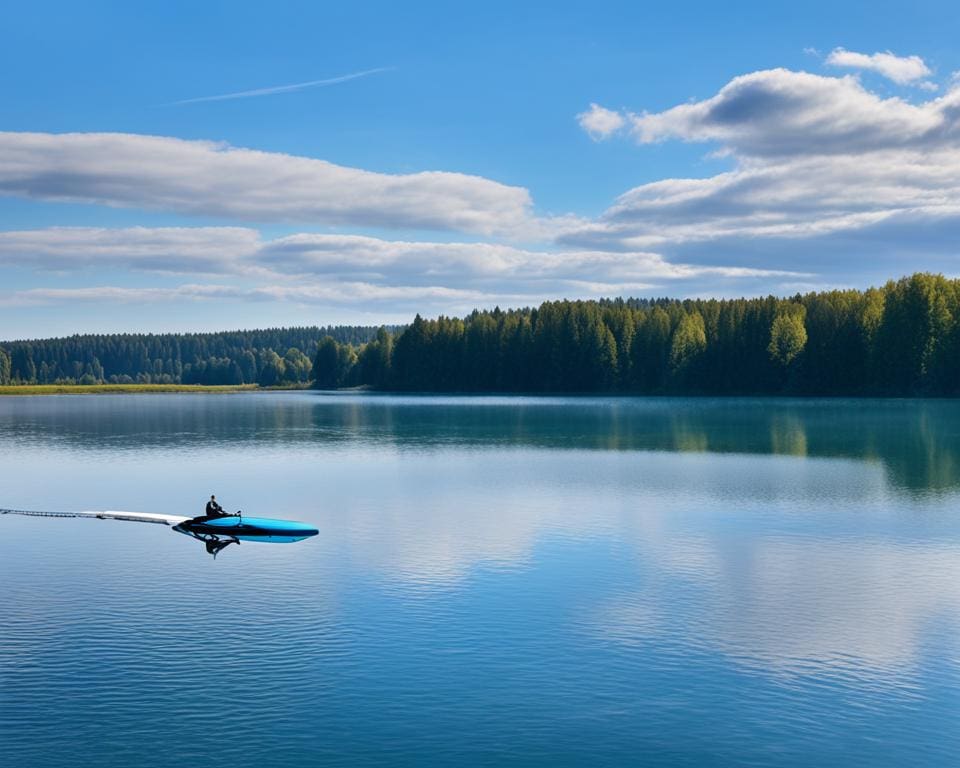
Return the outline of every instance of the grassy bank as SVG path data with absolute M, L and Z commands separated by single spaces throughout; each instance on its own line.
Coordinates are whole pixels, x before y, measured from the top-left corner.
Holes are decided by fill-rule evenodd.
M 14 385 L 0 386 L 0 396 L 9 395 L 43 395 L 66 394 L 132 394 L 155 393 L 223 393 L 247 391 L 254 391 L 259 389 L 257 384 L 212 386 L 171 384 L 98 384 L 94 385 Z

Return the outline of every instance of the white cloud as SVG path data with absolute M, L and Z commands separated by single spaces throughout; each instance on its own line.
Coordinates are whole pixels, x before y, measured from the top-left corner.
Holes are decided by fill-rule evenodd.
M 675 261 L 730 261 L 732 253 L 743 264 L 769 264 L 773 253 L 784 269 L 808 270 L 816 257 L 835 263 L 823 265 L 835 273 L 841 263 L 852 273 L 857 271 L 858 257 L 869 255 L 871 265 L 885 264 L 886 277 L 918 269 L 917 254 L 924 254 L 924 269 L 955 256 L 955 243 L 960 231 L 960 87 L 916 105 L 896 98 L 881 98 L 852 77 L 827 77 L 780 69 L 752 73 L 733 79 L 713 97 L 652 114 L 629 115 L 633 135 L 641 143 L 672 139 L 718 144 L 734 170 L 703 178 L 658 180 L 627 191 L 598 220 L 567 229 L 558 239 L 565 247 L 612 250 L 653 250 Z
M 708 275 L 724 277 L 768 277 L 788 274 L 774 270 L 744 270 L 738 267 L 709 267 L 670 263 L 657 253 L 645 252 L 562 251 L 558 252 L 532 251 L 503 245 L 482 243 L 438 243 L 387 241 L 363 236 L 321 235 L 296 235 L 275 240 L 265 245 L 259 260 L 261 266 L 289 272 L 340 274 L 384 273 L 392 277 L 399 274 L 413 279 L 491 279 L 510 280 L 521 286 L 528 281 L 548 279 L 567 281 L 576 281 L 592 278 L 609 282 L 645 280 L 673 280 Z
M 72 270 L 89 267 L 138 269 L 174 273 L 222 273 L 236 270 L 238 264 L 256 254 L 260 246 L 258 232 L 252 229 L 237 227 L 98 228 L 90 227 L 55 227 L 42 230 L 0 231 L 0 266 L 17 266 L 48 270 Z
M 332 164 L 318 159 L 232 147 L 221 143 L 119 133 L 89 133 L 57 134 L 0 132 L 0 194 L 52 201 L 79 202 L 167 211 L 181 214 L 223 217 L 240 220 L 466 231 L 483 234 L 515 233 L 531 225 L 531 198 L 527 190 L 464 174 L 431 171 L 398 175 L 371 172 Z
M 394 241 L 355 235 L 299 234 L 262 241 L 257 230 L 242 228 L 136 228 L 125 229 L 69 228 L 0 232 L 0 265 L 66 272 L 96 268 L 139 270 L 172 273 L 201 273 L 287 282 L 314 281 L 322 277 L 326 285 L 377 285 L 379 296 L 388 296 L 387 290 L 401 286 L 440 286 L 456 291 L 480 291 L 485 295 L 529 295 L 549 288 L 578 294 L 602 292 L 589 287 L 603 285 L 603 293 L 620 294 L 652 287 L 648 281 L 680 281 L 706 277 L 736 279 L 807 276 L 802 273 L 735 266 L 707 266 L 670 262 L 655 252 L 553 251 L 526 250 L 502 244 L 478 243 Z M 273 294 L 280 300 L 296 294 L 286 290 Z
M 34 288 L 0 294 L 0 306 L 28 306 L 49 305 L 69 302 L 82 303 L 138 303 L 187 299 L 234 298 L 238 290 L 229 286 L 189 284 L 172 288 L 103 286 L 68 288 Z
M 60 307 L 71 313 L 82 311 L 77 307 L 96 307 L 99 311 L 111 307 L 156 305 L 164 307 L 165 316 L 180 319 L 193 315 L 193 306 L 208 308 L 215 305 L 220 320 L 212 327 L 231 327 L 245 324 L 252 304 L 271 305 L 270 312 L 283 311 L 283 307 L 305 309 L 316 322 L 326 322 L 323 318 L 348 312 L 351 318 L 367 317 L 369 322 L 405 322 L 415 314 L 463 316 L 476 309 L 533 306 L 560 298 L 585 299 L 646 294 L 665 295 L 663 282 L 613 280 L 609 282 L 577 279 L 483 284 L 461 287 L 442 284 L 391 284 L 321 278 L 257 285 L 224 283 L 206 284 L 193 283 L 171 286 L 98 285 L 75 287 L 39 287 L 22 290 L 0 291 L 0 312 L 9 312 L 13 318 L 20 309 Z M 684 296 L 763 295 L 769 291 L 755 270 L 708 270 L 691 272 L 671 293 Z
M 478 307 L 535 305 L 547 299 L 632 295 L 664 291 L 664 283 L 679 285 L 672 290 L 688 294 L 726 285 L 734 292 L 762 292 L 765 281 L 806 278 L 808 273 L 738 266 L 676 263 L 649 251 L 613 252 L 598 250 L 537 251 L 490 243 L 392 241 L 357 235 L 297 234 L 265 241 L 254 228 L 136 228 L 124 229 L 64 228 L 0 233 L 0 266 L 57 271 L 55 285 L 0 293 L 0 307 L 109 304 L 220 302 L 268 302 L 319 307 L 351 307 L 414 314 L 464 314 Z M 100 278 L 101 269 L 217 275 L 217 282 L 168 286 L 76 285 L 85 270 Z
M 591 103 L 590 109 L 577 115 L 578 124 L 595 140 L 605 139 L 622 129 L 626 122 L 625 118 L 618 112 L 605 108 L 595 103 Z
M 172 302 L 188 300 L 229 299 L 247 301 L 285 301 L 304 304 L 345 304 L 356 303 L 435 300 L 482 301 L 491 298 L 482 292 L 447 288 L 442 286 L 381 286 L 358 282 L 354 283 L 283 285 L 270 285 L 253 288 L 229 285 L 189 284 L 173 287 L 137 287 L 101 286 L 70 288 L 37 288 L 0 294 L 0 306 L 31 306 L 70 303 L 137 303 Z
M 800 158 L 774 164 L 747 165 L 737 170 L 704 179 L 677 179 L 660 181 L 638 187 L 622 195 L 597 224 L 576 230 L 583 233 L 600 231 L 633 238 L 620 247 L 657 249 L 671 243 L 712 240 L 726 236 L 765 238 L 805 238 L 864 229 L 895 218 L 912 217 L 918 221 L 958 217 L 960 207 L 960 150 L 925 155 L 906 151 L 873 153 L 868 163 L 855 156 Z
M 897 98 L 882 98 L 869 91 L 854 77 L 827 77 L 781 69 L 756 72 L 734 78 L 714 96 L 702 101 L 680 105 L 662 112 L 630 115 L 632 133 L 641 144 L 674 139 L 695 142 L 718 142 L 729 152 L 743 156 L 767 157 L 780 155 L 845 154 L 918 145 L 932 146 L 956 137 L 960 90 L 951 91 L 942 98 L 914 105 Z
M 672 140 L 703 142 L 723 154 L 730 169 L 706 178 L 666 178 L 629 189 L 595 220 L 535 218 L 527 190 L 457 173 L 382 174 L 341 167 L 318 160 L 177 139 L 121 134 L 0 134 L 0 194 L 137 207 L 236 219 L 458 230 L 506 238 L 506 242 L 433 242 L 311 232 L 266 239 L 249 227 L 143 228 L 58 228 L 0 233 L 0 266 L 60 271 L 115 269 L 223 276 L 224 285 L 147 288 L 77 288 L 77 276 L 47 288 L 5 294 L 4 302 L 127 301 L 185 301 L 207 289 L 206 297 L 313 304 L 378 303 L 398 313 L 412 307 L 427 314 L 478 305 L 535 303 L 546 298 L 649 293 L 684 295 L 774 292 L 795 284 L 856 284 L 857 261 L 884 270 L 880 279 L 954 260 L 960 227 L 960 83 L 941 96 L 913 103 L 872 93 L 855 76 L 831 77 L 778 69 L 737 76 L 710 98 L 654 113 L 617 113 L 594 104 L 577 119 L 595 137 L 629 132 L 641 143 Z M 550 244 L 523 248 L 518 242 Z
M 879 52 L 872 54 L 867 54 L 850 51 L 838 46 L 826 57 L 826 63 L 833 66 L 874 71 L 900 85 L 912 84 L 932 74 L 929 68 L 921 57 L 916 55 L 901 57 L 889 52 Z

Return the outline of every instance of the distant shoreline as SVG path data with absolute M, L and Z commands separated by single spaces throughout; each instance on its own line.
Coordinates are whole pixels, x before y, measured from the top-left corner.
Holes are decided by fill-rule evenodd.
M 674 399 L 782 399 L 825 400 L 837 399 L 854 400 L 900 400 L 923 399 L 945 400 L 958 399 L 946 396 L 902 396 L 851 394 L 830 394 L 826 395 L 745 393 L 716 394 L 708 393 L 683 394 L 668 393 L 560 391 L 458 390 L 416 390 L 382 389 L 366 384 L 348 387 L 318 388 L 311 384 L 263 386 L 256 384 L 224 385 L 150 384 L 96 384 L 88 385 L 66 384 L 30 384 L 0 385 L 0 397 L 60 395 L 147 394 L 225 394 L 310 391 L 320 394 L 366 394 L 411 397 L 467 397 L 484 398 L 509 397 L 532 398 L 593 398 L 628 399 L 639 398 L 665 400 Z
M 51 384 L 47 385 L 8 385 L 0 386 L 0 396 L 54 395 L 61 394 L 114 394 L 203 393 L 216 394 L 239 392 L 266 391 L 266 389 L 255 384 L 235 385 L 193 385 L 171 384 L 103 384 L 83 385 L 63 384 L 65 385 Z

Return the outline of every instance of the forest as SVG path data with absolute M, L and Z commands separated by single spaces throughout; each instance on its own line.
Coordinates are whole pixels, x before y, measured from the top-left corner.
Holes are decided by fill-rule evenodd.
M 464 318 L 416 319 L 395 338 L 382 328 L 371 341 L 355 349 L 328 337 L 320 341 L 312 378 L 320 388 L 366 384 L 381 389 L 432 392 L 509 392 L 721 395 L 960 396 L 960 281 L 929 274 L 916 274 L 874 289 L 825 291 L 790 297 L 719 300 L 628 299 L 547 302 L 534 309 L 476 311 Z
M 376 327 L 305 327 L 212 333 L 180 334 L 132 334 L 78 335 L 65 338 L 0 342 L 0 384 L 189 384 L 222 385 L 256 384 L 270 386 L 305 384 L 310 380 L 313 362 L 320 340 L 329 337 L 348 347 L 361 347 L 375 335 Z
M 187 335 L 76 336 L 65 339 L 0 343 L 0 383 L 106 382 L 158 382 L 216 384 L 258 383 L 265 386 L 311 382 L 321 390 L 362 385 L 384 390 L 427 392 L 607 393 L 666 395 L 960 396 L 960 281 L 924 272 L 866 290 L 834 290 L 782 298 L 718 299 L 614 299 L 594 301 L 549 301 L 535 308 L 475 311 L 463 318 L 416 319 L 402 328 L 334 327 Z

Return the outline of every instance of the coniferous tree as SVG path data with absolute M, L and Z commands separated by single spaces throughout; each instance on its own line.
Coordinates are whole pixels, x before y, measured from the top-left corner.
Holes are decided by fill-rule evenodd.
M 332 387 L 366 384 L 385 389 L 432 391 L 572 392 L 619 392 L 641 394 L 709 394 L 918 395 L 960 395 L 960 282 L 937 275 L 919 274 L 864 291 L 830 291 L 790 297 L 722 300 L 629 299 L 546 302 L 532 309 L 476 311 L 463 318 L 440 317 L 430 321 L 418 315 L 407 329 L 367 328 L 302 328 L 203 334 L 73 336 L 63 339 L 4 342 L 0 356 L 0 383 L 70 383 L 75 381 L 296 384 L 313 378 L 317 386 Z
M 340 345 L 330 336 L 325 336 L 319 343 L 315 357 L 311 375 L 315 387 L 321 389 L 333 389 L 337 387 L 341 372 Z
M 329 334 L 340 343 L 359 346 L 373 338 L 377 328 L 344 326 L 326 328 L 310 327 L 196 334 L 120 334 L 73 336 L 67 338 L 4 342 L 7 354 L 17 360 L 10 377 L 21 383 L 76 383 L 79 379 L 121 383 L 141 382 L 152 383 L 257 383 L 262 376 L 258 361 L 263 359 L 266 349 L 285 357 L 290 348 L 298 350 L 311 361 L 320 338 Z M 298 357 L 290 369 L 297 374 L 294 382 L 304 382 L 310 377 L 303 375 L 302 360 Z M 233 362 L 240 368 L 239 381 Z M 223 359 L 231 362 L 224 366 Z
M 358 364 L 357 383 L 369 385 L 376 387 L 386 387 L 389 383 L 393 345 L 393 337 L 386 328 L 382 327 L 377 330 L 375 338 L 362 347 L 358 356 Z

